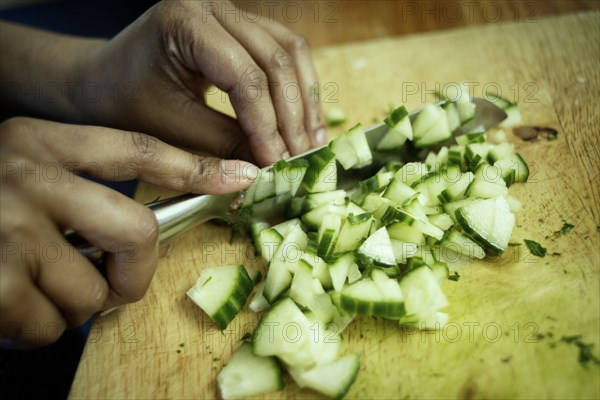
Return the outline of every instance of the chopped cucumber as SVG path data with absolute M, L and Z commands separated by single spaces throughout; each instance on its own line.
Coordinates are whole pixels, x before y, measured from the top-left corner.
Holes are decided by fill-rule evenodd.
M 337 167 L 335 159 L 335 155 L 327 146 L 312 155 L 308 160 L 309 166 L 304 176 L 302 183 L 307 192 L 311 193 L 331 191 L 336 190 L 337 182 Z
M 384 121 L 389 128 L 389 130 L 378 144 L 377 149 L 382 151 L 393 150 L 402 146 L 407 139 L 412 140 L 413 138 L 413 132 L 408 113 L 404 106 L 401 106 L 393 111 Z
M 456 218 L 463 230 L 476 242 L 486 250 L 498 254 L 502 253 L 506 250 L 513 228 L 515 220 L 514 216 L 510 211 L 509 206 L 504 197 L 499 197 L 495 199 L 481 200 L 462 207 L 456 210 Z
M 295 377 L 298 384 L 302 387 L 308 387 L 321 393 L 333 399 L 340 399 L 345 396 L 356 379 L 360 368 L 360 354 L 356 353 L 339 359 L 330 363 L 319 365 L 312 369 L 299 374 Z
M 273 357 L 263 357 L 252 354 L 252 345 L 248 343 L 244 343 L 240 348 L 238 348 L 218 375 L 217 380 L 222 398 L 225 400 L 232 399 L 236 399 L 264 394 L 281 390 L 285 387 L 282 371 L 277 360 Z
M 187 291 L 188 297 L 208 315 L 217 325 L 223 331 L 245 304 L 250 293 L 253 287 L 253 283 L 249 276 L 245 267 L 241 265 L 231 265 L 204 269 L 194 286 Z
M 364 243 L 357 249 L 358 253 L 370 260 L 375 265 L 385 267 L 397 265 L 388 233 L 385 227 L 382 227 L 366 239 Z

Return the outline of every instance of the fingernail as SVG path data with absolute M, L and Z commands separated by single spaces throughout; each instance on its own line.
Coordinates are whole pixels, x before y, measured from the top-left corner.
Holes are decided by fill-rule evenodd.
M 284 159 L 290 158 L 290 153 L 287 151 L 286 151 L 282 154 L 281 158 Z
M 101 312 L 100 315 L 102 317 L 103 317 L 111 313 L 119 308 L 120 308 L 120 306 L 117 306 L 113 307 Z
M 317 130 L 315 134 L 315 137 L 317 144 L 322 145 L 326 144 L 327 143 L 327 139 L 326 135 L 325 130 L 324 128 L 321 128 Z
M 253 182 L 257 180 L 260 174 L 260 169 L 252 164 L 248 163 L 246 168 L 242 168 L 241 173 L 242 171 L 241 178 L 249 182 Z

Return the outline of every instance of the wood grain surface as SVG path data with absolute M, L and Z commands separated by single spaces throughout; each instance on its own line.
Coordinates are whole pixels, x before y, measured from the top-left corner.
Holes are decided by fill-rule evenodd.
M 410 110 L 434 99 L 431 91 L 470 81 L 475 95 L 482 95 L 482 89 L 498 90 L 521 105 L 522 124 L 557 129 L 558 140 L 523 141 L 509 132 L 509 138 L 531 167 L 530 183 L 511 187 L 511 193 L 523 203 L 511 243 L 533 238 L 549 250 L 545 258 L 531 256 L 524 245 L 512 247 L 502 256 L 460 267 L 460 280 L 443 286 L 449 300 L 450 325 L 439 331 L 425 332 L 399 329 L 393 322 L 366 318 L 355 321 L 344 333 L 343 353 L 363 352 L 361 371 L 347 398 L 600 398 L 600 365 L 579 360 L 582 347 L 561 338 L 582 335 L 578 343 L 592 344 L 591 353 L 597 358 L 600 350 L 600 108 L 600 15 L 599 11 L 538 19 L 535 23 L 507 22 L 403 38 L 392 38 L 318 49 L 314 54 L 321 81 L 323 108 L 342 107 L 350 117 L 349 124 L 383 118 L 390 105 L 405 104 Z M 245 309 L 223 334 L 185 295 L 204 267 L 241 262 L 261 270 L 265 265 L 254 257 L 250 242 L 241 236 L 230 242 L 231 229 L 207 223 L 173 240 L 168 254 L 161 260 L 146 298 L 97 320 L 91 332 L 70 394 L 71 398 L 217 398 L 216 375 L 244 334 L 252 330 L 258 317 Z M 299 389 L 290 379 L 284 391 L 266 398 L 321 398 L 316 393 Z M 138 201 L 149 201 L 166 192 L 144 184 L 138 191 Z M 228 111 L 229 105 L 217 95 L 208 99 L 217 108 Z M 566 221 L 575 226 L 569 234 L 556 234 Z M 330 138 L 339 132 L 331 129 Z

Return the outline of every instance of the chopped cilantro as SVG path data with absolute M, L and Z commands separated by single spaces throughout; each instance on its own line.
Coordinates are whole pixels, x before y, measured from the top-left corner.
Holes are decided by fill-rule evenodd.
M 215 362 L 220 361 L 220 357 L 214 357 L 213 360 Z
M 185 343 L 183 342 L 179 344 L 179 347 L 183 348 L 185 345 Z
M 181 349 L 177 349 L 176 351 L 178 354 L 181 353 Z
M 546 255 L 547 249 L 543 247 L 538 243 L 532 240 L 524 239 L 524 241 L 527 246 L 532 254 L 538 257 L 543 257 Z
M 547 136 L 547 140 L 549 141 L 553 141 L 557 139 L 557 133 L 555 132 L 549 132 Z
M 460 279 L 460 275 L 459 273 L 455 271 L 452 275 L 449 275 L 448 279 L 452 281 L 458 281 Z
M 550 255 L 555 256 L 559 256 L 562 254 L 558 252 L 554 252 Z
M 579 355 L 578 359 L 580 364 L 586 368 L 588 362 L 592 362 L 600 366 L 600 359 L 592 353 L 592 349 L 594 345 L 590 343 L 584 343 L 581 339 L 581 335 L 574 335 L 572 336 L 563 336 L 560 340 L 562 342 L 575 345 L 579 350 Z
M 561 229 L 555 233 L 561 233 L 559 234 L 565 235 L 569 233 L 575 226 L 569 223 L 565 222 L 564 223 Z
M 509 242 L 508 245 L 510 247 L 514 247 L 522 245 L 520 244 L 522 243 Z

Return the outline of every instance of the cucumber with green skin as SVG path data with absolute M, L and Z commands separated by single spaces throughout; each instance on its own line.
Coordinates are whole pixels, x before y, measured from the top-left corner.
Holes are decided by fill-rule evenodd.
M 194 286 L 187 291 L 187 296 L 197 305 L 216 323 L 220 330 L 224 330 L 235 317 L 245 304 L 254 285 L 245 267 L 241 265 L 233 265 L 231 266 L 226 266 L 204 269 Z

